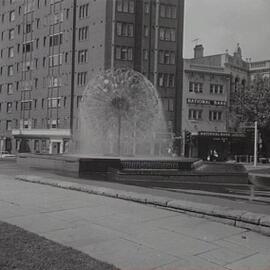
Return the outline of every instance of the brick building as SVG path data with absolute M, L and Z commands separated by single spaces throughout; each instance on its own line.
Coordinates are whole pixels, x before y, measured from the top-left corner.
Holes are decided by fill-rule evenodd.
M 56 0 L 0 0 L 0 99 L 0 132 L 1 148 L 11 152 L 16 152 L 19 148 L 20 142 L 24 139 L 28 144 L 32 152 L 45 153 L 62 153 L 68 151 L 73 132 L 78 126 L 77 113 L 82 93 L 87 83 L 93 76 L 107 68 L 128 66 L 146 75 L 157 88 L 164 107 L 166 119 L 170 131 L 181 135 L 182 77 L 182 55 L 183 33 L 184 0 L 74 0 L 70 1 Z

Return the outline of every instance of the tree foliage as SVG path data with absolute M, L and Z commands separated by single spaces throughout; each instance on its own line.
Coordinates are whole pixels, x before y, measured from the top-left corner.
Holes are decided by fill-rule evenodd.
M 232 93 L 231 94 L 231 121 L 235 124 L 234 128 L 239 128 L 240 124 L 246 125 L 244 124 L 258 121 L 258 128 L 261 135 L 262 141 L 262 153 L 269 156 L 270 154 L 270 79 L 257 76 L 248 86 Z
M 263 129 L 269 126 L 270 122 L 270 83 L 269 79 L 264 78 L 260 77 L 256 77 L 250 84 L 248 87 L 240 89 L 237 91 L 231 94 L 231 104 L 233 117 L 237 118 L 241 123 L 252 122 L 257 121 L 259 129 Z

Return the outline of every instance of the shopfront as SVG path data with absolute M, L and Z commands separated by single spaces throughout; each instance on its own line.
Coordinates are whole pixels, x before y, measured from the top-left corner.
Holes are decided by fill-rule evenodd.
M 231 158 L 235 155 L 246 154 L 247 148 L 247 143 L 248 141 L 245 134 L 243 133 L 219 132 L 206 132 L 202 131 L 197 134 L 192 134 L 190 145 L 188 145 L 189 151 L 189 156 L 198 157 L 204 160 L 209 160 L 209 156 L 215 153 L 217 161 L 225 161 Z

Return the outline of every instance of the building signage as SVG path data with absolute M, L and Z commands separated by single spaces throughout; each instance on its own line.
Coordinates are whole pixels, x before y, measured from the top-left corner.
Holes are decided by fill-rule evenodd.
M 241 138 L 245 137 L 245 134 L 243 133 L 238 133 L 222 132 L 211 132 L 205 131 L 201 131 L 197 134 L 200 136 L 204 136 L 221 137 L 243 137 Z
M 227 104 L 227 102 L 225 101 L 213 100 L 197 99 L 191 98 L 187 98 L 187 104 L 192 104 L 209 105 L 222 106 L 226 106 Z

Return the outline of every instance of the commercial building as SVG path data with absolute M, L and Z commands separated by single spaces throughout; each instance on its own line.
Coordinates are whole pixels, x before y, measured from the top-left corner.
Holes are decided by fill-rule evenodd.
M 194 50 L 194 58 L 184 60 L 183 91 L 182 120 L 183 141 L 182 153 L 187 156 L 198 157 L 206 159 L 212 151 L 217 152 L 219 160 L 225 160 L 232 156 L 242 154 L 249 154 L 252 150 L 252 145 L 249 139 L 243 131 L 238 129 L 238 124 L 232 116 L 231 110 L 234 105 L 235 92 L 240 91 L 245 88 L 249 84 L 251 77 L 258 70 L 250 68 L 256 63 L 250 63 L 243 60 L 241 49 L 238 44 L 233 56 L 227 52 L 225 53 L 216 55 L 204 56 L 204 49 L 202 45 L 197 45 Z
M 264 77 L 262 78 L 266 78 L 270 79 L 270 60 L 266 60 L 264 61 L 258 61 L 249 63 L 250 77 L 251 81 L 253 81 L 256 77 L 258 75 Z
M 82 94 L 89 80 L 98 73 L 106 69 L 126 66 L 134 69 L 142 73 L 150 79 L 157 88 L 164 108 L 166 120 L 170 131 L 181 135 L 181 114 L 182 98 L 181 89 L 183 72 L 182 67 L 183 22 L 184 12 L 184 0 L 81 0 L 77 1 L 49 0 L 0 0 L 0 100 L 0 135 L 1 149 L 11 152 L 15 152 L 19 149 L 22 139 L 29 145 L 31 152 L 50 153 L 61 153 L 69 151 L 69 146 L 73 133 L 78 127 L 78 109 Z

